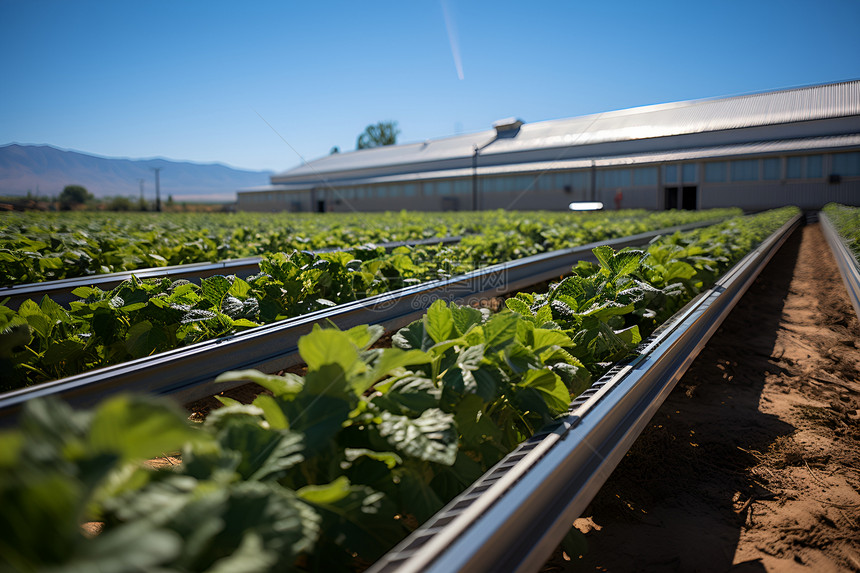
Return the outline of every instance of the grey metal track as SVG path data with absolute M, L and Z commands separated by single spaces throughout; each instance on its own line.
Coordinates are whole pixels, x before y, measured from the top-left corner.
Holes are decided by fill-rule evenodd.
M 11 286 L 0 288 L 0 302 L 8 297 L 7 307 L 17 309 L 24 300 L 30 299 L 38 301 L 46 295 L 59 304 L 66 305 L 77 298 L 71 292 L 77 288 L 85 286 L 97 287 L 103 290 L 110 290 L 134 276 L 140 279 L 157 278 L 183 279 L 195 281 L 216 275 L 234 275 L 244 279 L 259 272 L 259 264 L 263 257 L 247 257 L 216 262 L 208 262 L 162 267 L 155 267 L 104 274 Z M 461 235 L 410 241 L 400 241 L 367 245 L 373 247 L 382 247 L 389 250 L 402 246 L 417 246 L 458 243 L 462 239 Z M 340 249 L 321 249 L 310 252 L 319 253 L 333 252 Z
M 832 223 L 824 212 L 819 212 L 819 219 L 822 231 L 830 247 L 836 261 L 850 300 L 859 319 L 860 317 L 860 265 L 847 245 L 837 232 Z
M 377 562 L 368 573 L 421 572 L 535 571 L 541 567 L 623 457 L 702 348 L 775 253 L 802 222 L 799 214 L 731 269 L 715 286 L 699 295 L 641 345 L 635 358 L 612 369 L 581 396 L 574 400 L 566 416 L 516 449 L 429 521 Z
M 88 407 L 110 394 L 131 390 L 141 393 L 170 395 L 182 403 L 187 403 L 230 388 L 227 384 L 216 387 L 210 384 L 223 371 L 253 368 L 268 373 L 277 372 L 301 362 L 297 349 L 298 339 L 312 330 L 314 324 L 330 320 L 343 330 L 361 324 L 380 324 L 390 330 L 400 328 L 422 315 L 432 302 L 438 299 L 468 303 L 518 290 L 568 273 L 572 265 L 581 260 L 595 261 L 591 249 L 603 243 L 617 249 L 645 244 L 658 236 L 705 226 L 716 221 L 684 225 L 532 256 L 483 268 L 454 278 L 413 286 L 252 329 L 248 331 L 34 386 L 0 394 L 0 425 L 11 423 L 24 402 L 33 398 L 55 394 L 77 406 Z

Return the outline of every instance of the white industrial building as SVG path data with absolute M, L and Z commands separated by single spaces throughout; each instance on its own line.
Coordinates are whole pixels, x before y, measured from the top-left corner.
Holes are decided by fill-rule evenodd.
M 529 123 L 513 119 L 497 122 L 491 130 L 434 140 L 334 154 L 271 177 L 271 185 L 238 191 L 238 209 L 249 211 L 340 211 L 516 209 L 565 210 L 572 201 L 598 201 L 613 209 L 620 202 L 621 208 L 688 209 L 736 206 L 751 210 L 789 204 L 812 209 L 833 201 L 860 206 L 860 80 L 745 95 L 653 105 L 572 118 Z

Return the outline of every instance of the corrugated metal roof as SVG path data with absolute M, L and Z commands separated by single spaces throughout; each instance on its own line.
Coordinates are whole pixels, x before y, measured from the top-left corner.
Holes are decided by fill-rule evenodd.
M 518 137 L 495 142 L 482 151 L 482 155 L 570 145 L 578 145 L 726 130 L 856 115 L 860 115 L 860 81 L 839 83 L 716 99 L 699 100 L 641 107 L 563 120 L 555 120 L 522 125 Z
M 462 161 L 471 158 L 475 146 L 481 148 L 481 157 L 497 157 L 509 153 L 709 132 L 860 115 L 860 80 L 738 96 L 652 105 L 566 119 L 544 121 L 522 125 L 516 136 L 496 139 L 494 130 L 411 144 L 390 146 L 330 155 L 273 177 L 273 182 L 283 179 L 324 179 L 329 177 L 350 178 L 353 172 L 389 168 L 394 175 L 409 171 L 409 166 L 454 160 Z
M 475 146 L 482 147 L 494 140 L 496 133 L 494 129 L 481 132 L 410 144 L 394 145 L 334 154 L 312 161 L 307 164 L 274 176 L 311 176 L 368 169 L 375 167 L 440 161 L 465 157 L 471 157 Z

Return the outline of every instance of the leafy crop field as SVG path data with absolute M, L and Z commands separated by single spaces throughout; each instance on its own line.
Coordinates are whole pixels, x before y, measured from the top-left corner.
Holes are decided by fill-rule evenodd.
M 389 253 L 381 248 L 365 247 L 315 255 L 304 251 L 278 252 L 264 255 L 258 275 L 246 279 L 219 276 L 203 279 L 200 284 L 166 279 L 128 280 L 110 291 L 82 286 L 73 293 L 80 298 L 65 308 L 46 297 L 39 301 L 26 301 L 15 311 L 0 303 L 0 367 L 8 373 L 0 384 L 0 392 L 55 379 L 215 338 L 418 283 L 458 275 L 480 267 L 543 252 L 703 220 L 719 218 L 737 212 L 721 211 L 607 214 L 599 215 L 490 213 L 484 222 L 483 232 L 466 236 L 459 244 L 398 248 Z M 463 214 L 454 214 L 450 226 L 420 227 L 422 233 L 476 230 L 455 222 Z M 403 237 L 403 228 L 385 240 Z M 397 215 L 410 223 L 415 215 Z
M 833 224 L 839 234 L 843 238 L 856 259 L 860 262 L 860 208 L 831 203 L 825 206 L 823 211 Z
M 464 489 L 506 453 L 559 413 L 614 361 L 624 358 L 657 325 L 798 212 L 789 208 L 750 217 L 738 217 L 698 231 L 663 238 L 644 251 L 595 248 L 599 265 L 579 264 L 568 277 L 541 294 L 521 293 L 507 301 L 507 308 L 496 314 L 436 301 L 423 318 L 397 332 L 390 348 L 372 348 L 382 330 L 364 325 L 345 331 L 316 329 L 300 341 L 299 350 L 308 367 L 306 375 L 271 376 L 251 371 L 225 373 L 221 380 L 252 380 L 268 390 L 248 406 L 228 400 L 198 425 L 168 404 L 148 398 L 118 397 L 88 412 L 74 412 L 54 401 L 30 401 L 18 429 L 0 435 L 0 555 L 12 569 L 125 570 L 333 571 L 363 568 Z M 160 471 L 141 467 L 138 461 L 181 450 L 181 465 Z M 81 534 L 81 521 L 103 521 L 105 530 L 92 539 Z
M 702 212 L 651 213 L 642 210 L 587 214 L 545 212 L 525 213 L 497 211 L 476 213 L 283 214 L 101 213 L 0 213 L 0 287 L 136 269 L 212 261 L 283 252 L 329 248 L 353 248 L 364 244 L 424 239 L 432 237 L 475 235 L 491 232 L 502 247 L 511 253 L 524 246 L 534 249 L 536 244 L 549 249 L 579 234 L 584 242 L 617 236 L 619 230 L 653 228 L 696 220 Z M 717 217 L 740 213 L 735 210 L 720 210 L 704 216 Z M 509 256 L 503 252 L 496 252 L 495 256 Z

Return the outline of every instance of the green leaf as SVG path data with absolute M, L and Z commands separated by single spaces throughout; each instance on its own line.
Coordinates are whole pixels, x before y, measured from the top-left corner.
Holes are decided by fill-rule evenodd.
M 281 400 L 280 404 L 289 422 L 290 428 L 296 431 L 305 433 L 307 450 L 311 455 L 328 447 L 341 430 L 343 423 L 349 419 L 349 415 L 357 402 L 357 398 L 352 389 L 348 384 L 341 368 L 336 365 L 327 365 L 306 375 L 304 388 L 289 402 Z
M 434 302 L 427 311 L 424 317 L 424 327 L 428 335 L 437 343 L 445 341 L 453 336 L 455 328 L 453 314 L 451 310 L 445 302 L 440 299 Z
M 495 351 L 508 344 L 515 338 L 517 331 L 517 324 L 520 320 L 517 315 L 510 313 L 501 313 L 495 315 L 483 325 L 483 329 L 487 351 Z
M 570 396 L 566 387 L 560 378 L 553 372 L 547 369 L 540 370 L 528 370 L 518 384 L 519 386 L 534 389 L 540 392 L 549 409 L 557 413 L 564 411 L 568 408 L 570 401 Z
M 238 415 L 231 418 L 229 423 L 223 425 L 218 433 L 218 442 L 222 449 L 238 452 L 241 456 L 237 471 L 243 479 L 251 481 L 260 481 L 268 479 L 278 479 L 287 470 L 304 461 L 304 447 L 302 435 L 285 430 L 276 430 L 264 428 L 255 417 Z
M 603 274 L 611 275 L 613 270 L 612 266 L 612 262 L 614 254 L 614 250 L 609 245 L 600 245 L 600 246 L 593 248 L 592 251 L 597 259 L 602 269 L 601 270 L 606 272 Z
M 227 406 L 238 406 L 242 405 L 242 403 L 232 398 L 225 396 L 215 395 L 214 398 L 219 401 L 222 405 Z
M 140 521 L 101 533 L 88 543 L 79 543 L 80 551 L 58 568 L 50 568 L 54 572 L 73 573 L 87 571 L 97 571 L 105 573 L 121 573 L 130 571 L 159 570 L 159 565 L 168 563 L 180 553 L 182 541 L 176 533 L 162 529 L 155 529 L 151 523 Z
M 455 330 L 458 335 L 465 335 L 474 325 L 480 325 L 483 319 L 482 313 L 477 309 L 467 306 L 451 305 L 450 309 L 451 311 Z
M 427 409 L 439 406 L 440 391 L 429 379 L 412 375 L 398 379 L 384 388 L 377 387 L 376 389 L 381 391 L 382 395 L 373 398 L 373 402 L 382 409 L 401 414 L 412 414 L 416 416 Z
M 461 434 L 463 446 L 472 449 L 478 449 L 485 441 L 490 440 L 501 441 L 502 433 L 499 427 L 484 411 L 484 402 L 482 398 L 474 394 L 465 395 L 457 405 L 455 415 L 457 427 Z
M 67 364 L 77 362 L 83 355 L 84 343 L 78 340 L 72 339 L 69 339 L 51 344 L 43 356 L 43 361 L 45 365 L 52 366 L 65 363 Z
M 407 366 L 425 364 L 429 362 L 430 358 L 426 353 L 419 350 L 413 350 L 405 351 L 395 348 L 383 349 L 374 363 L 370 372 L 363 376 L 350 380 L 350 383 L 357 394 L 361 394 L 371 387 L 374 383 L 387 376 L 393 373 L 394 370 Z
M 528 317 L 532 315 L 528 304 L 521 300 L 517 298 L 510 298 L 505 301 L 505 303 L 508 309 L 521 315 L 525 317 Z
M 574 307 L 590 297 L 588 292 L 591 286 L 590 281 L 578 275 L 572 275 L 562 280 L 551 292 L 551 298 L 555 298 L 563 295 L 572 298 L 576 303 Z
M 415 349 L 426 351 L 434 345 L 434 341 L 430 337 L 425 328 L 424 320 L 418 320 L 399 330 L 392 338 L 392 345 L 398 348 L 406 350 Z
M 380 434 L 395 449 L 408 455 L 422 460 L 431 461 L 446 465 L 451 465 L 456 457 L 457 447 L 457 434 L 453 416 L 437 408 L 424 410 L 418 418 L 396 415 L 386 412 L 381 412 L 381 420 L 377 427 Z
M 227 293 L 239 299 L 246 299 L 251 289 L 250 285 L 242 279 L 234 276 L 232 279 L 232 283 Z
M 201 291 L 204 298 L 210 302 L 216 309 L 220 308 L 225 295 L 229 292 L 232 286 L 229 280 L 225 277 L 221 275 L 216 275 L 201 280 Z
M 298 495 L 318 510 L 323 519 L 320 529 L 322 538 L 316 548 L 318 554 L 322 554 L 331 559 L 331 553 L 339 550 L 344 553 L 345 558 L 357 553 L 364 559 L 370 561 L 377 559 L 405 534 L 403 527 L 391 517 L 397 512 L 395 506 L 385 495 L 366 486 L 351 485 L 343 476 L 327 486 L 308 486 L 299 490 Z M 333 565 L 325 568 L 313 567 L 318 570 L 332 570 Z
M 312 332 L 300 338 L 298 344 L 300 354 L 308 366 L 308 370 L 317 370 L 327 365 L 338 365 L 345 372 L 350 372 L 359 358 L 357 349 L 349 335 L 338 330 L 315 328 Z
M 267 394 L 260 394 L 253 400 L 252 404 L 260 408 L 263 412 L 265 418 L 271 429 L 277 430 L 284 429 L 288 429 L 289 424 L 283 411 L 275 399 L 271 396 Z
M 276 396 L 292 396 L 300 392 L 304 385 L 304 381 L 299 377 L 290 373 L 286 373 L 282 376 L 271 375 L 262 373 L 256 370 L 248 370 L 232 371 L 223 373 L 215 379 L 215 383 L 238 382 L 253 382 L 265 388 L 270 391 Z
M 641 342 L 642 338 L 640 334 L 638 326 L 633 326 L 623 330 L 615 331 L 615 335 L 617 336 L 626 343 L 632 348 Z
M 346 331 L 345 332 L 358 349 L 364 350 L 368 348 L 373 344 L 384 334 L 385 330 L 381 325 L 359 325 Z
M 166 344 L 167 340 L 162 329 L 154 327 L 150 321 L 146 320 L 135 324 L 129 329 L 126 336 L 125 345 L 128 352 L 132 357 L 137 358 L 153 354 L 160 346 Z
M 122 396 L 104 401 L 94 413 L 89 433 L 89 443 L 94 451 L 115 454 L 125 461 L 142 460 L 154 457 L 167 452 L 179 451 L 186 442 L 203 442 L 206 437 L 190 425 L 181 411 L 170 402 L 143 396 Z
M 350 482 L 346 477 L 342 476 L 328 484 L 322 485 L 311 485 L 303 487 L 296 492 L 299 497 L 310 503 L 321 505 L 328 505 L 335 504 L 344 499 L 350 495 Z
M 554 330 L 539 328 L 534 329 L 533 347 L 536 352 L 544 348 L 555 345 L 562 346 L 568 346 L 572 344 L 571 340 L 562 330 Z
M 402 463 L 402 458 L 393 452 L 379 452 L 362 448 L 344 448 L 344 455 L 347 461 L 352 462 L 361 457 L 365 457 L 382 462 L 386 465 L 389 470 Z
M 634 272 L 638 269 L 642 260 L 647 256 L 647 253 L 639 250 L 625 250 L 616 253 L 613 262 L 615 272 L 618 277 L 622 277 Z
M 18 431 L 7 430 L 0 433 L 0 468 L 12 468 L 19 462 L 18 458 L 24 443 L 24 435 Z

